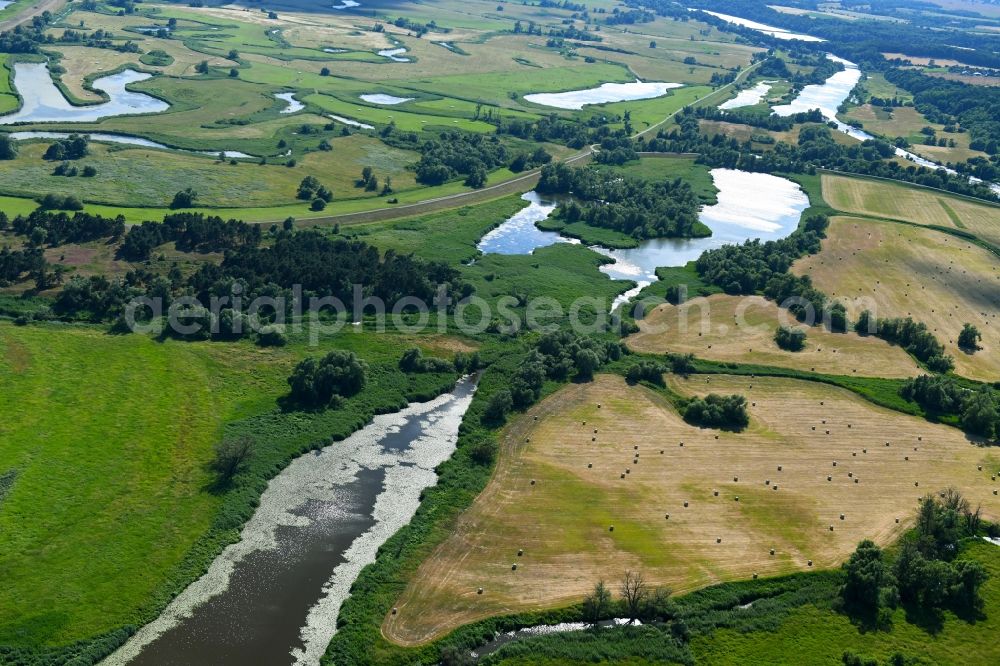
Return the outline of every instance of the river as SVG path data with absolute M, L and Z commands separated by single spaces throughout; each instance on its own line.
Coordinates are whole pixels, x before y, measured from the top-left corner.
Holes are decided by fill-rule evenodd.
M 121 665 L 254 664 L 316 665 L 336 631 L 338 613 L 361 569 L 374 560 L 379 546 L 411 520 L 419 504 L 422 491 L 437 482 L 435 468 L 453 455 L 459 426 L 475 390 L 475 381 L 466 377 L 451 392 L 427 402 L 413 404 L 396 413 L 376 416 L 370 424 L 346 439 L 297 458 L 269 483 L 252 518 L 244 527 L 239 541 L 227 547 L 203 576 L 183 591 L 156 620 L 145 626 L 103 663 L 107 666 Z

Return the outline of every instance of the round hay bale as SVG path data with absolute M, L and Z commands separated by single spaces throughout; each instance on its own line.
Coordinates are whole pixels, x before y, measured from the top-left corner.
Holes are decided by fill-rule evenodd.
M 668 513 L 666 514 L 665 515 L 665 519 L 669 520 L 670 516 L 670 514 Z
M 609 532 L 613 532 L 614 530 L 614 526 L 612 525 L 610 526 L 609 527 Z
M 588 463 L 587 468 L 588 466 L 588 469 L 592 468 L 592 463 Z
M 734 476 L 733 479 L 734 482 L 738 482 L 739 479 L 738 476 Z
M 856 457 L 857 453 L 856 452 L 852 452 L 852 457 Z
M 755 571 L 752 575 L 752 576 L 755 581 L 758 577 L 758 575 Z
M 534 486 L 536 482 L 535 479 L 531 479 L 530 481 L 530 485 Z
M 831 523 L 831 525 L 829 525 L 829 531 L 834 531 L 834 527 Z
M 392 615 L 397 615 L 398 611 L 398 609 L 399 608 L 395 607 L 392 610 Z
M 909 460 L 909 456 L 904 456 L 904 461 L 908 461 Z
M 596 437 L 592 437 L 592 442 L 596 442 Z
M 769 479 L 766 479 L 765 481 L 765 485 L 770 485 L 770 483 Z
M 918 487 L 919 486 L 919 482 L 917 482 L 919 481 L 915 482 L 915 487 Z
M 638 450 L 639 446 L 638 448 L 638 445 L 634 445 L 634 450 Z
M 855 478 L 854 481 L 855 484 L 858 484 L 859 482 L 859 478 Z
M 812 560 L 811 559 L 807 561 L 807 566 L 811 567 L 813 564 Z
M 776 555 L 775 554 L 775 549 L 773 548 L 771 548 L 769 554 L 772 556 Z
M 772 486 L 772 490 L 777 491 L 778 489 L 778 485 L 776 484 Z
M 832 481 L 832 476 L 828 475 L 827 478 L 827 482 Z
M 897 516 L 897 518 L 895 518 L 895 522 L 897 525 L 900 521 L 900 520 Z
M 735 496 L 734 501 L 739 502 L 739 496 Z
M 624 479 L 625 478 L 625 474 L 623 472 L 620 476 L 621 479 Z
M 848 472 L 848 476 L 849 478 L 853 478 L 853 472 Z
M 522 557 L 523 555 L 523 549 L 519 549 L 517 553 L 518 557 Z
M 483 589 L 482 587 L 479 587 L 477 591 L 477 594 L 482 595 L 484 590 Z
M 833 467 L 836 467 L 837 465 L 837 461 L 833 461 L 832 464 Z
M 664 454 L 664 450 L 662 448 L 660 451 L 661 456 L 662 455 Z
M 777 467 L 777 471 L 782 471 L 782 465 L 778 465 Z
M 684 507 L 688 507 L 689 506 L 689 502 L 688 501 L 684 501 L 683 504 Z
M 839 517 L 841 521 L 845 520 L 845 514 L 841 513 Z
M 721 537 L 717 537 L 716 542 L 717 544 L 722 542 L 722 538 Z
M 978 467 L 977 465 L 977 470 L 980 471 L 982 471 L 982 467 L 980 464 Z
M 713 493 L 713 495 L 717 497 L 719 495 L 719 491 L 718 490 L 714 490 Z
M 515 564 L 512 564 L 511 569 L 512 571 L 516 571 L 518 566 L 515 562 Z

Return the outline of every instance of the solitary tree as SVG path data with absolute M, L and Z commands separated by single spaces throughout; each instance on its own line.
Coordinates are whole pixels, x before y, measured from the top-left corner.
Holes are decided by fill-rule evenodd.
M 965 323 L 962 330 L 959 335 L 958 340 L 958 347 L 971 353 L 980 349 L 978 343 L 982 338 L 981 334 L 977 327 L 969 323 Z
M 641 572 L 633 572 L 627 569 L 623 576 L 620 588 L 621 595 L 630 624 L 639 618 L 644 606 L 648 594 L 648 590 L 643 576 Z
M 17 158 L 18 151 L 16 142 L 10 138 L 7 134 L 0 134 L 0 160 L 12 160 Z
M 245 468 L 251 459 L 253 452 L 253 446 L 250 439 L 244 437 L 237 439 L 222 440 L 215 448 L 215 457 L 212 463 L 212 467 L 219 475 L 222 481 L 228 482 Z

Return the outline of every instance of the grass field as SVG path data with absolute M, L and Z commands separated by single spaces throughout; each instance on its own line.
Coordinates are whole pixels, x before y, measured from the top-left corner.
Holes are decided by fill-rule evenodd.
M 1000 321 L 996 318 L 1000 308 L 1000 260 L 990 252 L 968 242 L 934 230 L 895 223 L 837 216 L 832 221 L 821 253 L 802 259 L 793 266 L 794 273 L 810 276 L 817 288 L 845 304 L 852 318 L 867 307 L 878 317 L 912 317 L 928 326 L 955 360 L 956 372 L 974 379 L 994 381 L 1000 378 Z M 976 324 L 983 336 L 982 349 L 971 356 L 957 348 L 956 339 L 964 323 Z
M 927 189 L 889 182 L 863 179 L 823 173 L 822 180 L 823 198 L 836 209 L 851 213 L 902 220 L 922 225 L 933 225 L 965 231 L 1000 247 L 1000 206 L 985 204 Z
M 7 582 L 0 591 L 0 645 L 43 647 L 66 645 L 126 625 L 149 621 L 151 612 L 200 573 L 218 547 L 236 536 L 236 526 L 217 519 L 224 505 L 231 521 L 254 495 L 253 483 L 261 484 L 292 457 L 318 443 L 349 434 L 375 412 L 396 409 L 414 389 L 436 376 L 406 376 L 395 367 L 402 350 L 416 345 L 444 357 L 469 346 L 443 336 L 339 335 L 319 349 L 308 349 L 296 337 L 288 347 L 261 349 L 251 344 L 158 342 L 141 335 L 112 335 L 93 327 L 34 325 L 20 328 L 0 321 L 0 405 L 7 415 L 0 427 L 0 475 L 13 470 L 17 477 L 0 510 L 0 566 Z M 287 392 L 286 378 L 297 359 L 334 347 L 353 349 L 370 363 L 369 386 L 343 409 L 313 414 L 277 411 L 275 400 Z M 235 497 L 210 489 L 214 478 L 206 466 L 224 432 L 249 435 L 258 442 L 247 486 L 236 488 Z
M 9 54 L 0 54 L 0 113 L 7 113 L 15 110 L 19 107 L 20 103 L 11 85 L 11 70 L 8 68 Z
M 382 634 L 398 644 L 421 644 L 465 623 L 491 615 L 565 605 L 582 599 L 598 579 L 614 580 L 624 569 L 641 570 L 650 584 L 666 584 L 677 593 L 722 581 L 808 569 L 807 559 L 817 567 L 835 567 L 865 537 L 888 545 L 904 530 L 920 495 L 954 485 L 992 516 L 1000 515 L 1000 499 L 993 495 L 989 474 L 1000 465 L 1000 457 L 971 444 L 960 431 L 878 408 L 846 391 L 800 380 L 719 376 L 671 381 L 672 389 L 685 393 L 743 393 L 750 401 L 751 427 L 740 434 L 701 429 L 685 424 L 662 395 L 641 387 L 627 387 L 621 378 L 602 375 L 593 383 L 569 385 L 506 427 L 499 464 L 489 485 L 460 519 L 451 537 L 434 550 L 394 605 L 399 611 L 386 617 Z
M 708 205 L 716 203 L 716 195 L 718 191 L 711 176 L 711 168 L 706 165 L 696 163 L 694 156 L 658 157 L 644 157 L 620 166 L 611 167 L 597 164 L 597 169 L 609 169 L 630 177 L 654 181 L 672 180 L 681 178 L 691 186 L 701 201 Z
M 111 336 L 93 329 L 17 327 L 0 323 L 0 393 L 6 417 L 0 428 L 0 469 L 17 471 L 17 479 L 0 512 L 0 558 L 7 582 L 0 596 L 0 644 L 61 644 L 127 624 L 200 535 L 207 530 L 221 499 L 204 490 L 211 478 L 205 466 L 226 422 L 266 408 L 282 390 L 280 383 L 289 358 L 285 352 L 259 351 L 249 346 L 161 344 L 140 336 Z
M 639 322 L 641 331 L 628 339 L 629 346 L 636 351 L 661 354 L 666 352 L 691 353 L 702 359 L 775 366 L 832 374 L 895 378 L 914 376 L 920 372 L 919 366 L 905 351 L 874 337 L 862 337 L 853 333 L 839 334 L 830 332 L 822 326 L 807 327 L 806 348 L 799 352 L 784 351 L 773 340 L 778 325 L 793 326 L 797 324 L 795 317 L 772 302 L 758 296 L 739 297 L 720 294 L 691 300 L 682 306 L 660 305 Z

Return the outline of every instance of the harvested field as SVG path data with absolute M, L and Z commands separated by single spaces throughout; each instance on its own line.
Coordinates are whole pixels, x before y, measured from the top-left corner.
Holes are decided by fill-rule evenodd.
M 928 325 L 955 360 L 956 372 L 973 379 L 994 381 L 1000 378 L 1000 322 L 997 317 L 1000 307 L 1000 259 L 981 247 L 937 231 L 901 224 L 846 217 L 832 218 L 822 252 L 798 261 L 792 271 L 811 277 L 816 287 L 845 304 L 852 319 L 867 308 L 879 317 L 911 317 Z M 957 348 L 956 339 L 964 323 L 975 324 L 982 333 L 981 350 L 971 356 Z
M 821 180 L 823 197 L 832 207 L 845 212 L 897 219 L 923 225 L 934 225 L 963 230 L 1000 247 L 1000 207 L 952 196 L 928 189 L 879 181 L 823 173 Z
M 920 495 L 954 485 L 991 516 L 1000 515 L 1000 498 L 992 494 L 990 475 L 1000 464 L 1000 456 L 971 444 L 960 431 L 877 407 L 844 390 L 801 380 L 720 376 L 672 381 L 672 388 L 685 393 L 744 393 L 753 401 L 751 427 L 739 434 L 700 429 L 686 424 L 662 396 L 644 387 L 628 387 L 620 377 L 601 375 L 593 383 L 569 385 L 512 422 L 504 432 L 500 461 L 491 483 L 459 520 L 451 536 L 430 555 L 395 604 L 398 614 L 387 616 L 382 628 L 385 637 L 402 644 L 422 644 L 466 623 L 492 615 L 559 606 L 581 600 L 601 577 L 614 586 L 624 569 L 641 570 L 649 583 L 684 591 L 722 581 L 805 570 L 809 559 L 818 567 L 833 567 L 846 558 L 862 537 L 889 544 L 907 527 Z
M 641 331 L 628 339 L 629 348 L 646 353 L 692 353 L 701 358 L 729 362 L 749 363 L 791 368 L 828 374 L 870 376 L 893 378 L 914 376 L 920 372 L 919 366 L 904 350 L 873 337 L 833 333 L 821 326 L 805 327 L 807 335 L 806 348 L 798 352 L 783 351 L 773 340 L 778 325 L 791 326 L 800 325 L 788 311 L 781 309 L 773 302 L 758 296 L 739 297 L 719 294 L 704 298 L 692 299 L 681 306 L 663 305 L 656 308 L 639 323 Z

